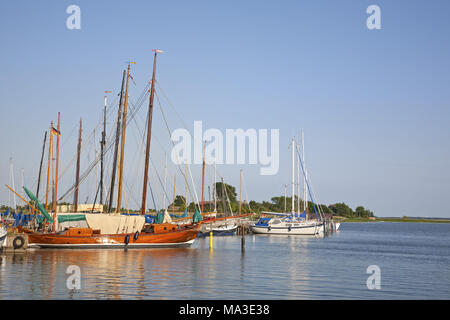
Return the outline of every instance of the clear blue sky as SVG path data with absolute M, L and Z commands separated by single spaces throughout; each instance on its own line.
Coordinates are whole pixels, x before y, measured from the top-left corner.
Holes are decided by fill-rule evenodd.
M 280 170 L 277 176 L 259 176 L 259 166 L 244 166 L 248 197 L 260 201 L 284 193 L 283 185 L 290 182 L 290 138 L 305 130 L 307 165 L 318 200 L 323 203 L 345 202 L 353 208 L 361 204 L 379 216 L 450 216 L 447 203 L 450 193 L 450 47 L 448 39 L 450 34 L 450 3 L 446 1 L 383 1 L 379 0 L 305 1 L 1 1 L 0 6 L 0 34 L 2 41 L 0 55 L 1 138 L 0 177 L 2 184 L 8 183 L 9 156 L 14 160 L 16 186 L 20 185 L 20 169 L 24 168 L 25 184 L 35 189 L 43 136 L 51 120 L 56 121 L 57 111 L 61 111 L 63 139 L 61 167 L 68 165 L 75 152 L 78 120 L 82 117 L 86 136 L 91 132 L 101 116 L 104 90 L 119 91 L 122 71 L 127 60 L 137 61 L 132 73 L 137 86 L 131 85 L 131 99 L 136 99 L 151 76 L 152 48 L 167 50 L 158 60 L 158 79 L 163 89 L 189 126 L 196 120 L 202 120 L 205 128 L 280 128 Z M 381 30 L 368 30 L 366 8 L 373 3 L 381 7 Z M 66 9 L 71 3 L 81 7 L 81 30 L 68 30 Z M 238 186 L 240 165 L 217 168 L 228 183 Z M 160 114 L 155 114 L 155 134 L 168 149 L 168 142 Z M 61 182 L 60 195 L 73 181 L 73 171 L 70 167 Z M 132 157 L 137 147 L 135 133 L 130 133 L 127 154 Z M 93 201 L 93 187 L 82 187 L 80 199 Z M 161 163 L 164 157 L 155 141 L 152 146 L 153 157 Z M 8 203 L 8 189 L 0 187 L 0 203 Z M 193 168 L 199 193 L 200 168 Z M 177 191 L 184 193 L 182 178 L 178 176 Z M 172 115 L 172 129 L 182 126 Z M 85 149 L 92 161 L 93 147 L 86 145 Z M 133 163 L 130 159 L 127 171 L 132 177 Z M 145 116 L 146 105 L 140 112 L 140 122 Z M 139 190 L 142 181 L 139 177 L 136 185 Z

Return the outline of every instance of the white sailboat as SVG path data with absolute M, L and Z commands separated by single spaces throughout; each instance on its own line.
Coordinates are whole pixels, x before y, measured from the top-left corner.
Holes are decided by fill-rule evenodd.
M 258 222 L 251 226 L 251 230 L 255 233 L 260 234 L 305 235 L 315 235 L 323 232 L 323 224 L 320 219 L 308 220 L 306 218 L 306 197 L 304 197 L 305 208 L 304 217 L 300 214 L 299 205 L 296 214 L 295 209 L 295 153 L 296 147 L 295 140 L 293 137 L 292 142 L 292 205 L 290 213 L 284 213 L 262 212 L 266 214 L 272 215 L 275 217 L 263 217 Z M 307 183 L 305 173 L 305 184 Z

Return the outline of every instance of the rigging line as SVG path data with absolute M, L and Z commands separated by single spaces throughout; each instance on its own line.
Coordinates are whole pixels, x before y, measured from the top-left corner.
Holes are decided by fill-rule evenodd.
M 101 154 L 98 155 L 98 156 L 85 171 L 80 177 L 80 180 L 79 185 L 80 185 L 85 181 L 87 177 L 95 166 L 100 160 L 101 158 Z M 135 108 L 135 112 L 130 112 L 130 116 L 127 119 L 127 121 L 125 125 L 127 126 L 135 115 L 142 105 L 143 101 Z M 59 202 L 63 199 L 68 195 L 74 192 L 75 190 L 76 185 L 74 183 L 63 196 L 59 198 Z M 107 146 L 104 151 L 103 154 L 104 155 L 109 151 L 114 144 L 115 141 L 111 140 L 111 141 Z M 145 90 L 143 91 L 148 91 L 148 85 L 147 85 Z
M 131 195 L 133 194 L 132 190 L 129 186 L 126 180 L 125 182 L 125 186 L 128 190 L 130 195 L 130 199 L 134 201 L 132 202 L 136 202 L 135 203 L 139 208 L 139 201 L 133 196 Z M 126 194 L 125 197 L 126 199 Z M 126 205 L 127 207 L 127 204 Z
M 142 153 L 145 153 L 144 145 L 145 141 L 144 133 L 141 131 L 139 126 L 136 121 L 136 118 L 136 117 L 135 116 L 134 120 L 139 132 L 141 136 L 141 143 L 140 145 L 142 149 Z M 155 168 L 155 171 L 158 176 L 161 186 L 164 191 L 162 191 L 166 194 L 164 195 L 167 200 L 169 200 L 169 198 L 166 191 L 165 192 L 164 187 L 160 177 Z M 154 167 L 156 168 L 153 158 L 150 155 L 150 160 Z M 146 127 L 148 119 L 147 121 L 146 119 L 145 126 Z M 156 206 L 155 204 L 155 208 L 156 210 Z M 137 118 L 137 119 L 141 119 L 139 118 Z M 150 186 L 150 181 L 149 184 Z M 138 138 L 137 140 L 139 140 Z M 148 112 L 147 113 L 148 115 Z M 140 157 L 139 158 L 140 160 Z
M 155 168 L 155 172 L 157 176 L 160 183 L 161 187 L 163 191 L 163 197 L 164 197 L 169 201 L 170 201 L 166 191 L 164 187 L 164 184 L 161 179 L 159 174 L 158 173 L 158 172 Z M 150 159 L 152 164 L 154 165 L 154 164 L 151 158 Z M 167 208 L 162 208 L 165 209 Z
M 61 148 L 65 147 L 64 146 L 69 140 L 73 134 L 78 125 L 76 124 L 75 124 L 70 133 L 68 134 L 70 135 L 65 136 L 65 138 L 61 145 Z
M 233 212 L 231 207 L 231 203 L 228 196 L 227 189 L 227 184 L 225 184 L 225 181 L 222 186 L 222 189 L 224 189 L 225 193 L 229 206 L 231 214 L 232 216 L 233 214 Z M 221 177 L 222 179 L 224 178 L 222 177 Z
M 191 137 L 192 138 L 194 137 L 193 136 L 180 115 L 178 113 L 176 109 L 165 94 L 161 87 L 160 87 L 159 83 L 156 79 L 155 81 L 158 87 L 166 98 L 169 104 L 174 110 L 177 115 L 183 124 L 185 128 Z M 162 113 L 163 115 L 164 121 L 169 132 L 170 137 L 171 133 L 164 113 L 162 109 L 160 99 L 159 101 L 159 96 L 155 90 L 156 97 Z M 186 180 L 185 174 L 178 163 L 178 168 L 180 172 Z M 191 197 L 192 197 L 192 193 L 188 184 L 188 190 Z M 179 159 L 178 158 L 178 154 L 176 154 L 177 158 L 177 162 L 180 163 Z M 195 190 L 195 184 L 193 183 L 194 192 Z M 174 145 L 174 143 L 171 139 L 172 144 Z
M 323 219 L 324 215 L 323 216 L 323 211 L 321 208 L 321 206 L 316 197 L 316 195 L 314 191 L 314 189 L 309 179 L 307 179 L 308 188 L 310 188 L 310 194 L 312 195 L 311 198 L 315 197 L 314 198 L 317 205 L 318 212 L 321 219 Z M 300 153 L 298 149 L 299 145 L 297 145 L 296 150 L 297 148 L 297 153 L 300 160 Z M 307 173 L 308 173 L 305 167 L 305 175 L 308 176 Z
M 151 178 L 151 179 L 150 178 L 148 183 L 150 185 L 150 189 L 152 192 L 152 186 L 151 188 L 150 180 L 153 180 L 154 180 L 152 174 L 152 170 L 153 166 L 151 164 L 149 169 Z M 162 198 L 160 194 L 159 196 L 159 200 L 158 198 L 160 205 L 162 203 L 161 198 Z M 158 206 L 157 208 L 154 198 L 153 199 L 155 207 L 155 210 L 158 210 Z M 156 168 L 154 168 L 154 169 L 156 173 Z
M 167 120 L 160 101 L 159 96 L 155 90 L 155 95 L 157 99 L 160 110 L 163 116 L 164 122 L 169 133 L 169 137 L 173 136 L 172 135 L 171 131 L 167 122 Z M 185 174 L 182 169 L 180 164 L 180 160 L 178 157 L 178 153 L 175 153 L 175 154 L 177 158 L 177 167 L 182 176 L 186 179 Z M 191 198 L 193 196 L 188 183 L 188 190 L 190 194 Z M 196 194 L 195 188 L 196 189 L 193 179 L 192 182 L 193 188 Z M 172 144 L 174 148 L 175 146 L 174 142 L 171 138 L 170 141 Z M 197 205 L 198 203 L 198 198 L 197 200 Z M 190 167 L 190 165 L 187 166 Z
M 164 145 L 162 144 L 160 140 L 156 134 L 152 132 L 152 141 L 156 141 L 158 145 L 162 150 L 163 152 L 167 154 L 168 152 L 168 151 Z M 142 120 L 142 118 L 139 114 L 139 117 L 134 117 L 140 122 L 139 126 L 136 122 L 136 126 L 138 126 L 139 131 L 142 137 L 142 140 L 145 141 L 145 137 L 143 132 L 144 131 L 140 130 L 142 122 L 144 122 L 144 120 Z M 147 111 L 147 115 L 144 126 L 145 129 L 147 126 L 148 117 L 148 113 Z
M 201 212 L 198 198 L 197 193 L 195 187 L 193 188 L 194 192 L 196 201 L 196 205 L 197 205 L 199 211 Z M 187 165 L 190 176 L 192 184 L 194 185 L 194 183 L 191 170 L 189 165 L 188 167 Z M 188 188 L 189 190 L 189 186 L 188 184 Z
M 136 137 L 136 133 L 134 129 L 133 131 L 133 135 L 136 141 L 137 145 L 137 146 L 134 159 L 137 161 L 137 164 L 133 166 L 133 170 L 128 176 L 134 177 L 132 185 L 132 190 L 135 190 L 136 183 L 137 181 L 138 173 L 141 169 L 141 165 L 142 157 L 138 155 L 145 154 L 144 144 L 143 139 L 139 139 L 139 137 Z M 135 123 L 137 127 L 137 123 L 135 122 Z M 136 202 L 138 205 L 139 206 L 138 202 Z M 139 127 L 138 130 L 139 132 Z
M 152 188 L 149 182 L 148 185 L 150 187 L 150 191 L 152 198 L 155 210 L 156 211 L 157 209 L 154 197 Z
M 309 180 L 310 179 L 306 178 L 305 170 L 303 166 L 303 163 L 300 157 L 300 153 L 299 152 L 298 147 L 297 145 L 296 149 L 298 157 L 299 157 L 300 163 L 304 177 L 305 177 L 306 184 L 309 192 L 310 197 L 312 201 L 314 209 L 316 216 L 317 220 L 318 218 L 317 211 L 315 202 L 313 195 L 312 196 Z
M 187 126 L 183 119 L 177 111 L 173 104 L 171 102 L 168 97 L 163 90 L 159 84 L 159 81 L 155 79 L 156 84 L 163 95 L 167 101 L 170 106 L 171 106 L 182 123 L 185 129 L 187 129 L 189 131 Z
M 314 197 L 315 201 L 316 199 L 317 205 L 317 206 L 319 214 L 323 220 L 324 213 L 323 215 L 323 210 L 321 208 L 321 204 L 319 202 L 318 198 L 317 198 L 315 193 L 314 190 L 313 186 L 310 181 L 309 183 L 310 183 L 311 192 Z
M 58 178 L 58 180 L 61 180 L 63 176 L 64 176 L 74 163 L 76 159 L 77 155 L 76 152 L 75 154 L 71 160 L 62 171 Z M 91 149 L 88 149 L 88 159 L 89 157 L 89 152 L 91 151 L 92 147 L 92 142 L 90 141 L 88 145 L 88 147 Z M 101 159 L 100 155 L 97 155 L 96 159 L 93 161 L 97 161 L 95 164 L 97 164 L 100 159 Z M 58 200 L 61 200 L 67 196 L 65 195 Z M 80 185 L 83 180 L 80 180 Z M 105 150 L 103 154 L 107 153 L 106 152 Z M 74 188 L 73 193 L 75 190 Z M 94 131 L 95 133 L 95 128 Z M 89 141 L 88 139 L 87 141 Z M 89 159 L 88 160 L 89 162 Z M 98 158 L 98 161 L 97 160 Z

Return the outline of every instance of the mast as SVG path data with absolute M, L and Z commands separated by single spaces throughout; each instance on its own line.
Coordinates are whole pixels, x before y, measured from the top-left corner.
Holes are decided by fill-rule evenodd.
M 104 188 L 103 183 L 104 163 L 104 151 L 106 143 L 106 113 L 107 101 L 107 97 L 105 94 L 104 99 L 104 106 L 103 119 L 103 123 L 102 140 L 100 141 L 101 149 L 101 158 L 100 183 L 100 204 L 103 204 L 103 190 Z M 105 93 L 111 93 L 111 91 L 105 91 Z
M 41 177 L 42 168 L 43 160 L 45 152 L 45 147 L 47 134 L 47 130 L 46 132 L 45 130 L 44 139 L 42 150 L 42 153 L 40 163 L 40 165 L 38 177 L 38 181 L 36 194 L 36 198 L 39 198 L 39 193 Z
M 82 120 L 80 117 L 80 121 L 79 136 L 77 150 L 77 156 L 76 175 L 75 189 L 74 198 L 74 211 L 77 212 L 78 208 L 78 191 L 79 183 L 80 163 L 81 148 L 82 136 Z
M 57 136 L 56 153 L 56 165 L 55 182 L 55 186 L 53 204 L 53 208 L 54 212 L 53 213 L 53 217 L 52 232 L 55 232 L 56 210 L 57 212 L 57 198 L 58 178 L 59 157 L 59 150 L 60 130 L 60 112 L 58 112 Z
M 24 191 L 23 186 L 24 188 L 24 168 L 21 168 L 21 174 L 22 190 L 22 194 L 24 198 L 25 196 Z
M 189 205 L 188 200 L 188 194 L 187 177 L 187 159 L 185 162 L 185 198 L 186 208 L 187 210 Z
M 300 215 L 300 159 L 297 155 L 296 160 L 297 158 L 297 214 Z M 296 150 L 298 150 L 298 144 L 296 144 Z
M 203 214 L 204 210 L 204 186 L 205 168 L 205 147 L 206 145 L 204 141 L 203 159 L 202 172 L 202 196 L 201 211 Z
M 47 176 L 46 194 L 45 207 L 47 211 L 48 209 L 48 200 L 49 184 L 50 170 L 51 164 L 51 160 L 53 140 L 52 127 L 53 129 L 53 122 L 51 122 L 50 133 L 49 146 L 48 157 Z
M 222 176 L 221 178 L 222 186 L 221 191 L 221 195 L 223 207 L 223 213 L 225 217 L 226 211 L 225 194 L 225 192 L 224 187 L 225 189 L 224 180 Z
M 10 184 L 12 181 L 13 190 L 15 190 L 14 172 L 13 165 L 13 160 L 11 156 L 10 159 Z M 16 196 L 14 193 L 13 197 L 14 203 L 14 209 L 17 210 Z
M 292 205 L 291 212 L 294 213 L 295 211 L 294 201 L 295 193 L 295 160 L 294 155 L 295 141 L 293 137 L 292 140 Z
M 129 62 L 127 70 L 126 85 L 124 105 L 122 124 L 121 148 L 120 161 L 119 173 L 118 182 L 118 191 L 117 204 L 116 213 L 120 213 L 122 193 L 123 177 L 124 154 L 125 140 L 127 111 L 128 97 L 129 80 L 130 74 L 130 66 L 131 62 Z
M 125 74 L 126 76 L 125 69 L 123 72 L 123 76 L 120 95 L 118 112 L 116 128 L 116 136 L 113 162 L 113 166 L 111 178 L 111 184 L 110 195 L 109 199 L 108 212 L 112 212 L 112 206 L 114 193 L 114 189 L 116 173 L 117 165 L 118 152 L 119 142 L 120 132 L 121 112 L 122 104 L 125 79 Z
M 163 209 L 166 210 L 166 199 L 167 195 L 166 193 L 167 171 L 167 154 L 165 154 L 165 171 L 164 182 L 164 186 L 163 203 Z
M 146 150 L 145 157 L 144 177 L 143 186 L 142 199 L 141 214 L 144 216 L 145 212 L 147 189 L 148 174 L 149 158 L 151 139 L 152 119 L 153 107 L 155 87 L 155 83 L 156 61 L 157 54 L 159 51 L 157 50 L 152 50 L 155 52 L 154 54 L 153 71 L 152 75 L 151 88 L 149 102 L 149 107 L 147 125 L 148 123 L 147 132 Z
M 239 214 L 242 214 L 241 207 L 242 209 L 242 168 L 240 171 L 240 194 L 239 209 Z
M 285 186 L 284 191 L 285 189 L 284 194 L 284 211 L 286 214 L 287 206 L 287 186 L 285 183 L 284 188 Z
M 302 141 L 302 161 L 304 169 L 303 190 L 304 188 L 304 211 L 307 212 L 308 210 L 307 190 L 307 186 L 306 184 L 307 178 L 307 174 L 305 162 L 304 143 L 304 136 L 303 129 L 301 133 Z
M 214 157 L 214 182 L 213 186 L 214 200 L 214 212 L 217 212 L 217 200 L 216 183 L 216 160 Z
M 175 172 L 174 179 L 173 194 L 173 202 L 172 209 L 174 215 L 175 213 L 175 194 L 176 190 L 175 192 L 176 182 L 176 174 Z
M 211 193 L 210 186 L 208 186 L 208 191 L 209 199 L 208 210 L 211 210 Z

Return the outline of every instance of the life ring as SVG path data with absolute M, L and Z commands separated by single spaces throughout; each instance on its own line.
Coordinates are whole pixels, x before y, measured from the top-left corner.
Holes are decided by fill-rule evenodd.
M 130 240 L 130 236 L 128 235 L 126 235 L 124 241 L 125 245 L 129 245 L 128 244 Z
M 21 236 L 16 236 L 18 237 L 14 238 L 13 243 L 13 248 L 15 249 L 19 249 L 23 247 L 25 243 L 25 241 L 23 237 Z
M 133 238 L 135 242 L 136 240 L 137 242 L 137 240 L 139 236 L 139 231 L 136 231 Z

